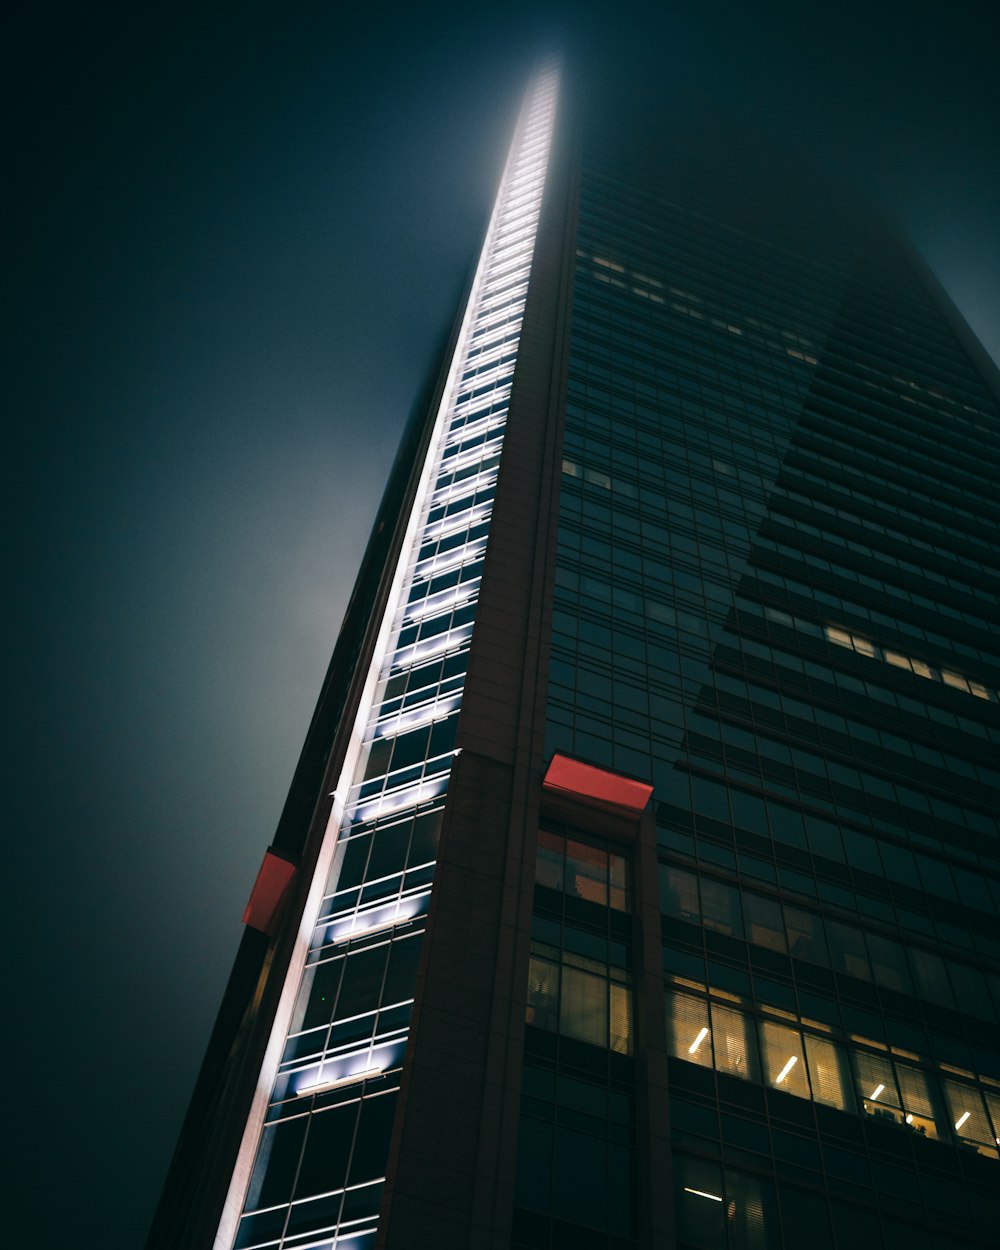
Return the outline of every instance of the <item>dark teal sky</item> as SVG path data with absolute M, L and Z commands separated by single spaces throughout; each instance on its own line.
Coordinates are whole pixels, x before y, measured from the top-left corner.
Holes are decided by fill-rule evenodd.
M 452 8 L 370 4 L 358 17 L 335 17 L 332 5 L 143 7 L 109 4 L 47 11 L 13 40 L 11 244 L 14 267 L 9 533 L 14 537 L 10 706 L 13 881 L 11 967 L 17 1004 L 11 1065 L 17 1132 L 13 1244 L 131 1250 L 142 1243 L 239 937 L 242 908 L 280 808 L 402 424 L 454 307 L 488 211 L 520 96 L 533 63 L 558 35 L 568 46 L 573 71 L 630 83 L 651 73 L 861 188 L 908 231 L 996 358 L 1000 356 L 1000 94 L 992 4 L 690 0 L 683 3 Z

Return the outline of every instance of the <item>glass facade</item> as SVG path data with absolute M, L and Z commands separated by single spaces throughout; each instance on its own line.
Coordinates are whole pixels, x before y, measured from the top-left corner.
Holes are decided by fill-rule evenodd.
M 375 1243 L 389 1145 L 413 1008 L 419 954 L 431 895 L 441 817 L 448 787 L 474 624 L 553 127 L 557 79 L 542 74 L 526 102 L 494 210 L 422 474 L 382 631 L 386 635 L 355 725 L 358 748 L 345 764 L 326 837 L 329 867 L 317 869 L 315 899 L 307 906 L 300 964 L 287 973 L 288 1019 L 279 1011 L 261 1081 L 271 1086 L 261 1123 L 248 1125 L 243 1152 L 254 1159 L 247 1189 L 235 1180 L 231 1194 L 242 1207 L 235 1231 L 225 1225 L 219 1238 L 241 1250 L 302 1246 L 367 1250 Z
M 707 147 L 654 145 L 596 126 L 585 127 L 569 354 L 546 747 L 654 783 L 670 1104 L 648 1108 L 671 1132 L 676 1243 L 683 1247 L 984 1247 L 996 1243 L 995 1195 L 1000 1185 L 1000 846 L 996 816 L 1000 794 L 1000 564 L 996 496 L 1000 407 L 904 253 L 879 223 L 818 193 L 750 176 L 739 159 L 714 161 Z M 518 1247 L 619 1246 L 600 1219 L 579 1217 L 580 1242 L 550 1220 L 553 1205 L 528 1184 L 519 1191 Z M 550 1002 L 553 975 L 536 974 L 528 997 Z M 539 862 L 553 873 L 545 835 L 540 835 Z
M 1000 402 L 906 248 L 864 210 L 730 142 L 610 127 L 583 112 L 555 126 L 555 74 L 544 73 L 528 96 L 443 384 L 398 526 L 400 558 L 381 574 L 386 610 L 362 622 L 372 659 L 355 684 L 329 824 L 301 831 L 300 847 L 318 848 L 289 931 L 256 951 L 262 970 L 219 1050 L 253 1054 L 237 1114 L 243 1134 L 219 1226 L 215 1195 L 204 1200 L 219 1250 L 411 1249 L 572 1250 L 981 1250 L 995 1245 L 1000 1167 L 1000 550 Z M 280 950 L 272 1013 L 257 1027 L 252 1012 Z M 183 1198 L 207 1163 L 195 1153 L 174 1187 Z M 168 1227 L 150 1249 L 193 1243 Z

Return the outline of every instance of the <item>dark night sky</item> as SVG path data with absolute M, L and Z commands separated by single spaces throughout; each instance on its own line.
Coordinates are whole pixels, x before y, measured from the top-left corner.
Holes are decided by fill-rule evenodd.
M 575 71 L 628 82 L 650 71 L 860 187 L 906 228 L 995 358 L 1000 358 L 1000 99 L 997 22 L 989 2 L 683 0 L 659 4 L 498 5 L 488 10 L 370 4 L 363 16 L 335 17 L 333 5 L 160 7 L 109 4 L 48 10 L 10 41 L 12 211 L 11 433 L 12 639 L 8 652 L 13 870 L 8 947 L 16 1010 L 9 1028 L 15 1213 L 8 1243 L 130 1250 L 142 1243 L 239 937 L 242 907 L 277 818 L 403 421 L 453 307 L 483 227 L 527 74 L 561 29 Z

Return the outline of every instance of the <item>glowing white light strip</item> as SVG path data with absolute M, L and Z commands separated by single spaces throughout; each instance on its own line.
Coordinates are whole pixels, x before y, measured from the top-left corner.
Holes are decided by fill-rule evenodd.
M 884 1083 L 879 1083 L 874 1090 L 869 1096 L 869 1101 L 876 1101 L 878 1098 L 885 1089 Z
M 434 527 L 427 524 L 428 508 L 438 505 L 440 493 L 455 499 L 492 484 L 497 472 L 477 474 L 438 493 L 432 491 L 445 443 L 459 419 L 505 401 L 511 391 L 509 381 L 492 387 L 479 375 L 467 386 L 459 382 L 469 367 L 474 332 L 483 328 L 484 318 L 498 314 L 521 318 L 534 246 L 525 247 L 521 265 L 501 275 L 494 272 L 501 249 L 511 246 L 514 229 L 530 228 L 533 234 L 539 216 L 555 112 L 556 71 L 547 71 L 532 89 L 521 117 L 491 219 L 445 383 L 396 562 L 340 776 L 333 792 L 333 803 L 258 1078 L 257 1085 L 214 1244 L 214 1250 L 232 1250 L 263 1127 L 315 927 L 330 880 L 340 830 L 358 816 L 368 818 L 440 794 L 448 785 L 448 772 L 427 778 L 416 786 L 362 802 L 353 814 L 344 803 L 359 772 L 365 737 L 382 677 L 432 653 L 419 643 L 393 655 L 390 649 L 398 638 L 399 613 L 406 600 L 416 559 L 423 546 L 445 531 L 457 531 L 454 518 Z M 460 646 L 471 635 L 471 624 L 429 641 L 438 652 Z M 489 505 L 480 515 L 489 516 Z
M 376 731 L 378 737 L 391 737 L 447 717 L 461 704 L 461 691 L 447 698 L 437 699 L 432 703 L 397 715 L 379 723 Z
M 498 412 L 492 412 L 483 417 L 465 423 L 456 427 L 454 433 L 450 436 L 447 446 L 460 444 L 489 431 L 493 430 L 502 431 L 506 424 L 506 412 L 502 410 Z
M 448 651 L 457 649 L 471 638 L 473 625 L 469 622 L 445 633 L 402 649 L 394 655 L 392 663 L 393 671 L 398 671 L 425 662 Z
M 448 781 L 448 773 L 423 780 L 416 785 L 385 793 L 373 799 L 359 802 L 356 808 L 352 808 L 350 813 L 355 820 L 360 822 L 369 821 L 380 815 L 399 811 L 411 807 L 438 796 L 446 790 Z
M 384 928 L 400 926 L 419 919 L 425 915 L 430 896 L 429 888 L 425 885 L 380 900 L 360 911 L 354 911 L 348 908 L 327 918 L 318 926 L 319 934 L 318 945 L 335 944 L 372 933 Z
M 418 622 L 464 605 L 478 594 L 480 579 L 476 578 L 468 582 L 447 591 L 440 592 L 407 605 L 404 618 L 408 622 Z
M 462 400 L 455 408 L 455 417 L 467 419 L 475 413 L 489 409 L 497 410 L 506 405 L 511 393 L 511 386 L 504 384 L 493 391 Z
M 416 566 L 414 573 L 415 582 L 429 579 L 436 576 L 480 559 L 486 550 L 486 538 L 482 537 L 449 552 L 426 559 Z
M 956 1131 L 960 1130 L 965 1123 L 970 1118 L 971 1112 L 966 1110 L 955 1124 L 955 1129 Z
M 494 464 L 474 476 L 467 477 L 456 483 L 450 483 L 436 491 L 432 497 L 433 505 L 449 502 L 461 498 L 469 493 L 483 489 L 494 484 L 498 473 L 498 465 Z
M 695 1054 L 702 1042 L 708 1036 L 709 1030 L 707 1027 L 703 1027 L 700 1031 L 689 1049 L 688 1054 Z
M 398 917 L 369 926 L 356 928 L 344 933 L 339 933 L 331 939 L 334 944 L 343 944 L 360 937 L 372 935 L 395 928 L 411 921 L 413 917 Z
M 485 385 L 492 385 L 511 376 L 514 370 L 515 364 L 513 357 L 490 367 L 480 368 L 482 361 L 475 360 L 470 368 L 476 370 L 467 376 L 463 376 L 463 389 L 467 389 L 471 386 L 477 389 Z
M 503 439 L 502 434 L 500 436 L 473 448 L 463 453 L 458 453 L 445 462 L 445 468 L 449 474 L 499 454 L 502 447 Z
M 684 1187 L 684 1191 L 693 1195 L 698 1196 L 717 1202 L 723 1202 L 723 1197 L 708 1192 L 695 1189 L 688 1187 Z
M 797 1056 L 792 1055 L 788 1060 L 777 1077 L 775 1083 L 776 1084 L 780 1084 L 790 1072 L 797 1062 Z
M 382 1074 L 383 1068 L 373 1067 L 338 1079 L 305 1086 L 296 1091 L 296 1097 L 313 1096 L 361 1082 L 365 1080 Z
M 516 354 L 518 344 L 516 339 L 507 340 L 501 337 L 501 341 L 490 347 L 481 342 L 470 357 L 470 368 L 483 369 L 500 362 Z
M 447 537 L 465 528 L 471 528 L 480 524 L 489 518 L 492 512 L 492 503 L 482 503 L 427 526 L 422 537 L 425 543 L 433 538 L 441 539 Z

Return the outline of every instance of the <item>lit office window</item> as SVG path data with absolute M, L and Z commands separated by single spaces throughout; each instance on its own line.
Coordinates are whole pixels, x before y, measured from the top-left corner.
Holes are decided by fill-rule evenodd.
M 935 1114 L 929 1080 L 925 1073 L 918 1069 L 896 1062 L 895 1069 L 900 1092 L 905 1124 L 916 1133 L 933 1139 L 938 1137 Z
M 761 1044 L 762 1062 L 767 1084 L 777 1089 L 806 1099 L 810 1098 L 810 1089 L 804 1056 L 801 1034 L 796 1030 L 768 1021 L 761 1023 Z
M 707 1067 L 713 1066 L 712 1045 L 708 1001 L 686 995 L 667 995 L 667 1023 L 668 1045 L 670 1053 L 678 1058 Z
M 903 1117 L 892 1064 L 888 1058 L 865 1052 L 854 1052 L 851 1057 L 857 1094 L 866 1113 L 877 1118 L 898 1122 Z
M 562 973 L 559 1018 L 559 1031 L 565 1036 L 588 1042 L 598 1046 L 606 1046 L 608 1033 L 608 982 L 606 977 L 572 967 L 564 967 Z
M 747 1080 L 759 1080 L 753 1021 L 745 1014 L 713 1003 L 711 1008 L 712 1034 L 716 1069 Z
M 954 1132 L 961 1142 L 971 1143 L 980 1153 L 997 1158 L 997 1140 L 992 1130 L 983 1100 L 978 1089 L 952 1081 L 946 1080 L 942 1082 L 949 1115 Z
M 806 1056 L 814 1100 L 840 1110 L 852 1110 L 849 1089 L 843 1067 L 843 1055 L 839 1048 L 829 1041 L 807 1033 L 804 1038 Z

